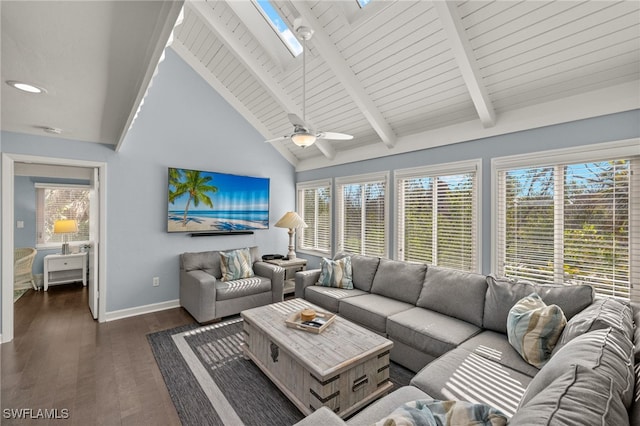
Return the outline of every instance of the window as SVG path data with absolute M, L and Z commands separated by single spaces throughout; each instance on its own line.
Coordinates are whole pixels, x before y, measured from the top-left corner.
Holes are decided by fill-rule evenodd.
M 372 0 L 356 0 L 357 3 L 360 8 L 363 8 L 368 5 L 371 1 Z
M 637 205 L 640 198 L 640 180 L 637 172 L 640 160 L 636 143 L 628 147 L 624 144 L 609 144 L 607 148 L 588 147 L 563 153 L 540 155 L 527 165 L 524 159 L 494 161 L 497 184 L 498 207 L 497 224 L 497 256 L 496 273 L 503 276 L 521 278 L 543 283 L 590 284 L 598 294 L 629 299 L 631 295 L 631 282 L 638 281 L 638 264 L 637 239 L 640 235 L 638 221 L 639 217 Z
M 331 251 L 331 180 L 297 183 L 297 210 L 308 226 L 297 231 L 299 250 L 317 252 L 322 255 L 330 255 Z
M 478 234 L 478 194 L 477 171 L 482 163 L 478 160 L 473 162 L 456 163 L 434 167 L 428 167 L 395 171 L 395 183 L 397 198 L 396 256 L 399 260 L 423 262 L 468 271 L 478 272 L 480 263 L 477 247 L 479 239 Z
M 291 30 L 274 7 L 269 0 L 253 0 L 259 10 L 289 50 L 294 57 L 299 56 L 303 50 L 302 46 Z
M 36 195 L 37 199 L 36 208 L 37 232 L 37 247 L 41 248 L 58 246 L 63 240 L 63 234 L 53 234 L 53 227 L 56 220 L 63 219 L 75 219 L 78 223 L 78 232 L 74 234 L 68 234 L 66 239 L 70 242 L 79 241 L 89 241 L 89 187 L 82 185 L 60 185 L 36 184 Z
M 342 178 L 336 178 L 337 228 L 337 234 L 336 239 L 339 250 L 357 254 L 387 257 L 387 192 L 388 172 Z

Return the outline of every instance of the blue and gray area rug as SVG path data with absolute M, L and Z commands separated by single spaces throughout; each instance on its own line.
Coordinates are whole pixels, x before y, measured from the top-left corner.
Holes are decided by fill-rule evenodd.
M 292 425 L 305 417 L 252 362 L 244 359 L 240 346 L 243 340 L 241 319 L 237 318 L 206 326 L 190 325 L 154 333 L 147 336 L 158 365 L 163 376 L 173 402 L 183 425 Z M 406 385 L 414 373 L 392 363 L 390 371 L 391 380 L 396 387 Z

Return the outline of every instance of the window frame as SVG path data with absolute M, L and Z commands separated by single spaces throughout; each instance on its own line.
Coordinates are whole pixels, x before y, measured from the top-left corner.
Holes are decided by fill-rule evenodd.
M 640 138 L 622 140 L 553 150 L 548 150 L 527 154 L 523 154 L 493 158 L 491 166 L 491 234 L 491 273 L 497 274 L 500 259 L 498 255 L 499 243 L 499 227 L 500 221 L 498 215 L 500 211 L 499 172 L 521 168 L 551 167 L 563 164 L 573 164 L 606 161 L 623 158 L 632 158 L 630 172 L 631 172 L 629 198 L 630 207 L 629 222 L 629 245 L 630 255 L 629 270 L 631 287 L 630 292 L 630 301 L 640 301 L 640 288 L 633 288 L 633 282 L 637 283 L 640 279 L 640 196 L 632 196 L 640 193 L 640 153 L 638 148 L 640 144 Z
M 389 203 L 390 195 L 390 171 L 383 172 L 378 172 L 355 175 L 340 177 L 335 177 L 335 193 L 339 195 L 334 198 L 335 202 L 336 222 L 334 237 L 335 245 L 338 251 L 344 251 L 344 246 L 341 239 L 343 232 L 342 228 L 344 211 L 343 194 L 342 188 L 346 185 L 352 185 L 356 184 L 363 185 L 370 183 L 377 183 L 381 181 L 385 184 L 384 205 L 383 213 L 384 217 L 383 225 L 384 229 L 384 248 L 379 257 L 389 258 L 389 212 L 390 207 Z
M 91 191 L 91 185 L 85 184 L 66 184 L 62 183 L 58 184 L 50 183 L 34 183 L 35 188 L 36 206 L 35 212 L 36 214 L 35 229 L 36 227 L 35 244 L 36 249 L 42 249 L 42 250 L 59 248 L 62 244 L 62 242 L 51 242 L 41 243 L 38 235 L 40 232 L 41 227 L 40 218 L 40 209 L 44 207 L 40 200 L 39 190 L 56 189 L 79 189 Z M 72 240 L 67 242 L 81 245 L 90 243 L 91 238 L 90 235 L 88 240 Z M 43 213 L 42 217 L 44 217 Z
M 400 229 L 404 206 L 401 199 L 403 195 L 400 186 L 400 182 L 408 178 L 412 178 L 449 176 L 459 174 L 475 173 L 475 179 L 473 199 L 473 204 L 475 217 L 472 224 L 474 243 L 476 247 L 474 255 L 474 268 L 471 272 L 481 273 L 482 264 L 482 247 L 481 247 L 482 235 L 482 159 L 475 159 L 410 168 L 398 169 L 394 171 L 394 182 L 395 200 L 394 207 L 395 211 L 394 220 L 395 237 L 393 243 L 393 252 L 396 259 L 404 259 L 400 252 L 403 245 L 403 230 Z
M 322 179 L 313 181 L 299 182 L 296 185 L 296 210 L 304 219 L 304 204 L 300 195 L 304 190 L 314 189 L 317 191 L 318 189 L 328 187 L 329 189 L 329 220 L 328 227 L 329 231 L 328 235 L 329 243 L 327 250 L 323 250 L 317 247 L 311 248 L 305 248 L 303 245 L 303 236 L 301 232 L 296 232 L 296 249 L 298 252 L 322 257 L 331 256 L 333 244 L 332 243 L 333 231 L 332 233 L 334 200 L 333 195 L 333 184 L 332 179 Z

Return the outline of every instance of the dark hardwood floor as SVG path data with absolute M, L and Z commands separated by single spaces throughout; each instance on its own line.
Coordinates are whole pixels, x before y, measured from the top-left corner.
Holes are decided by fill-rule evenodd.
M 195 322 L 182 308 L 168 310 L 100 324 L 91 318 L 87 302 L 87 290 L 78 284 L 50 287 L 48 292 L 30 290 L 15 303 L 15 332 L 13 341 L 1 345 L 0 423 L 4 425 L 55 424 L 80 425 L 180 425 L 179 420 L 146 338 L 146 334 Z M 23 419 L 19 420 L 8 419 L 8 409 L 31 409 L 34 417 L 39 409 L 57 409 L 59 416 L 64 416 L 64 409 L 68 410 L 68 420 Z

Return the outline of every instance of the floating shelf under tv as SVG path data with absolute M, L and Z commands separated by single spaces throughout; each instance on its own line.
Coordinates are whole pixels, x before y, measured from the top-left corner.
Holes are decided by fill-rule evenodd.
M 241 235 L 252 234 L 255 232 L 248 230 L 238 230 L 234 231 L 223 231 L 201 232 L 195 232 L 190 234 L 191 237 L 218 236 L 229 235 Z

